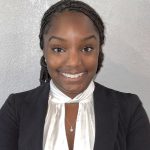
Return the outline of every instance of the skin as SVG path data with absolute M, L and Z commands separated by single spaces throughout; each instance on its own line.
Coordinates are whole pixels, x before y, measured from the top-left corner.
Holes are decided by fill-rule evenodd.
M 43 53 L 47 63 L 48 71 L 54 83 L 60 91 L 61 91 L 65 94 L 71 98 L 73 98 L 77 95 L 82 92 L 86 89 L 93 78 L 96 74 L 97 67 L 98 63 L 99 48 L 99 36 L 97 31 L 93 23 L 87 16 L 82 13 L 78 12 L 63 12 L 56 15 L 53 19 L 50 26 L 48 32 L 44 36 L 44 46 Z M 79 78 L 69 78 L 63 75 L 64 73 L 76 75 L 74 74 L 82 74 Z

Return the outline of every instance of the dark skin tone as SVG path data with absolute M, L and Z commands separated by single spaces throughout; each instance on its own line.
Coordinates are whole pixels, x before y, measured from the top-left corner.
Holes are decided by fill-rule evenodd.
M 74 130 L 76 127 L 76 122 L 78 110 L 78 105 L 79 107 L 78 103 L 73 103 L 75 104 L 65 104 L 65 113 L 66 111 L 65 116 L 66 120 L 65 121 L 66 133 L 69 149 L 69 150 L 73 150 L 74 141 L 75 131 L 75 130 L 72 132 L 70 132 L 70 123 L 73 127 Z
M 65 94 L 71 98 L 73 98 L 82 92 L 86 89 L 96 73 L 98 63 L 99 49 L 99 35 L 95 28 L 92 21 L 88 17 L 82 13 L 76 12 L 62 12 L 61 14 L 57 14 L 54 18 L 48 31 L 44 36 L 44 47 L 43 52 L 47 63 L 48 71 L 54 83 L 60 91 L 61 91 Z M 70 132 L 70 126 L 68 122 L 75 128 L 79 104 L 65 104 L 65 119 L 66 135 L 67 137 L 69 150 L 73 150 L 75 132 Z

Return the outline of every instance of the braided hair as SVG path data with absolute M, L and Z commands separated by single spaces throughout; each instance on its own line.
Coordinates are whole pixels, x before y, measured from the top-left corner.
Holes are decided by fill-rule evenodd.
M 80 1 L 72 0 L 61 0 L 53 5 L 45 12 L 41 21 L 40 33 L 39 34 L 40 43 L 40 47 L 43 51 L 44 45 L 44 39 L 43 35 L 47 33 L 49 28 L 52 21 L 52 19 L 55 15 L 56 14 L 60 13 L 64 11 L 73 11 L 80 12 L 84 14 L 90 18 L 94 24 L 99 34 L 100 40 L 100 51 L 98 61 L 97 73 L 96 71 L 97 74 L 102 66 L 102 64 L 104 57 L 104 55 L 102 49 L 101 49 L 103 44 L 104 44 L 105 37 L 104 32 L 104 25 L 102 20 L 95 10 L 91 7 L 85 3 Z M 49 82 L 51 78 L 48 72 L 48 71 L 44 56 L 42 56 L 41 59 L 40 63 L 41 65 L 40 80 L 40 84 L 42 84 L 46 82 Z

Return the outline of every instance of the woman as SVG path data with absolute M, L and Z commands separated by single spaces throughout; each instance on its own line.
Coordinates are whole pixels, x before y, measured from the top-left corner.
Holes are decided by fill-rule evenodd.
M 71 1 L 65 0 L 57 3 L 50 7 L 45 13 L 42 19 L 39 39 L 40 37 L 40 46 L 43 52 L 41 63 L 42 66 L 40 79 L 41 85 L 35 89 L 25 92 L 10 95 L 0 111 L 0 150 L 56 150 L 61 149 L 68 150 L 93 150 L 150 150 L 150 125 L 146 114 L 139 99 L 136 95 L 121 93 L 105 87 L 93 81 L 93 79 L 100 69 L 102 65 L 103 57 L 102 46 L 104 43 L 104 26 L 102 21 L 98 14 L 88 5 L 80 1 Z

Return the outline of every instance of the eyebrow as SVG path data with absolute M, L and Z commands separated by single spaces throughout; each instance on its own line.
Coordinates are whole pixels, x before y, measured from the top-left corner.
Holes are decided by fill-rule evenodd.
M 93 35 L 83 38 L 83 41 L 87 41 L 88 40 L 93 39 L 97 40 L 96 36 L 94 35 Z
M 62 41 L 64 41 L 66 40 L 62 38 L 57 36 L 52 36 L 49 38 L 49 42 L 50 41 L 54 39 Z
M 83 38 L 82 41 L 86 41 L 92 39 L 98 40 L 97 39 L 95 35 L 90 35 L 90 36 Z M 48 41 L 50 41 L 54 39 L 55 41 L 55 39 L 58 40 L 62 41 L 66 41 L 66 40 L 60 37 L 56 36 L 51 36 Z

